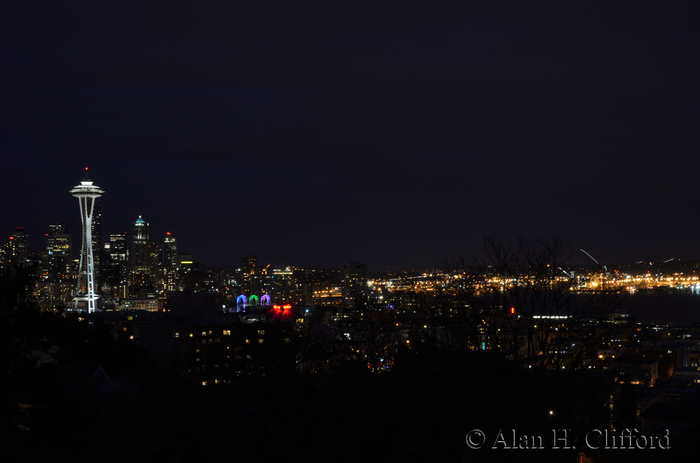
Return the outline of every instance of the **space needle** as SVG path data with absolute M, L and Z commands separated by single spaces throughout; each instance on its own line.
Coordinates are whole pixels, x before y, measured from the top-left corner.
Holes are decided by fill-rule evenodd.
M 79 185 L 74 187 L 70 192 L 75 197 L 79 198 L 79 203 L 83 229 L 82 238 L 82 247 L 80 259 L 78 277 L 76 290 L 74 294 L 74 299 L 75 303 L 74 310 L 78 311 L 78 305 L 80 301 L 87 301 L 88 314 L 95 311 L 95 301 L 99 296 L 95 296 L 92 236 L 92 219 L 95 203 L 95 199 L 101 196 L 104 191 L 94 184 L 87 176 L 88 169 L 86 166 L 86 177 Z

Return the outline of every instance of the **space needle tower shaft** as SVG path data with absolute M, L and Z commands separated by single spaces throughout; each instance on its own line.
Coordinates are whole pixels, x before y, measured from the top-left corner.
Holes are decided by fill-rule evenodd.
M 95 295 L 92 235 L 92 223 L 95 199 L 101 196 L 104 191 L 87 178 L 87 167 L 86 169 L 86 179 L 81 181 L 80 185 L 74 187 L 70 192 L 73 196 L 78 198 L 81 216 L 83 232 L 82 235 L 82 248 L 80 258 L 78 277 L 75 298 L 75 310 L 77 310 L 79 301 L 86 300 L 87 304 L 88 313 L 95 312 L 95 302 L 98 296 Z

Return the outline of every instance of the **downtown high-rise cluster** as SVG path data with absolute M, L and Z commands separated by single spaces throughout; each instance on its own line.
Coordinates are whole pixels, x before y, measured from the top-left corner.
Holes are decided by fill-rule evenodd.
M 316 303 L 347 307 L 354 306 L 357 297 L 367 293 L 367 267 L 356 262 L 345 264 L 341 270 L 304 270 L 284 264 L 259 266 L 256 254 L 242 254 L 239 267 L 206 268 L 195 262 L 192 255 L 179 251 L 176 236 L 168 231 L 159 243 L 151 234 L 149 224 L 144 217 L 138 216 L 127 231 L 108 232 L 107 237 L 103 237 L 102 218 L 103 211 L 97 200 L 105 192 L 86 178 L 69 192 L 79 201 L 82 231 L 69 230 L 65 223 L 50 223 L 45 233 L 45 246 L 40 250 L 30 246 L 30 233 L 18 226 L 0 249 L 0 263 L 4 271 L 25 267 L 33 270 L 36 280 L 34 295 L 42 310 L 76 312 L 111 311 L 142 309 L 150 311 L 163 311 L 168 309 L 171 294 L 181 292 L 207 292 L 220 294 L 223 308 L 239 311 L 249 305 L 293 304 L 298 305 Z

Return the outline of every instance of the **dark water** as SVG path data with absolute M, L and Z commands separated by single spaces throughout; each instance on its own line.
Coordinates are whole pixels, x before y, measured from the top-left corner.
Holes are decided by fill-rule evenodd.
M 681 325 L 691 325 L 695 323 L 700 324 L 700 293 L 688 290 L 661 290 L 657 291 L 641 291 L 623 296 L 619 312 L 635 313 L 638 322 L 645 323 L 655 323 Z

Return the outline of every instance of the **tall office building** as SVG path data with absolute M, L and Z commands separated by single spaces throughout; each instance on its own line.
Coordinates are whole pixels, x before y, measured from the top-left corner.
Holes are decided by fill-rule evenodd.
M 131 256 L 131 273 L 147 274 L 150 272 L 150 268 L 149 231 L 149 224 L 143 220 L 144 219 L 140 216 L 133 224 L 133 231 L 131 239 L 130 258 Z
M 17 227 L 13 234 L 9 237 L 4 246 L 5 254 L 4 258 L 5 262 L 5 268 L 11 268 L 14 266 L 24 266 L 28 264 L 30 256 L 29 247 L 29 234 L 21 227 Z
M 49 231 L 46 242 L 47 264 L 47 273 L 49 281 L 60 281 L 68 278 L 69 268 L 71 257 L 71 236 L 67 234 L 65 225 L 61 223 L 53 223 L 49 225 Z
M 257 264 L 257 254 L 242 254 L 241 257 L 241 277 L 242 289 L 243 293 L 248 294 L 255 290 L 252 280 L 252 276 L 255 272 L 255 268 Z
M 163 249 L 163 255 L 162 262 L 164 267 L 172 267 L 174 263 L 177 252 L 177 242 L 175 236 L 172 235 L 171 232 L 167 232 L 165 237 Z
M 160 248 L 153 239 L 149 239 L 148 242 L 149 264 L 148 267 L 149 269 L 148 274 L 152 280 L 156 278 L 156 277 L 159 266 L 159 262 L 161 261 L 161 254 L 162 252 Z
M 153 286 L 155 278 L 157 258 L 157 250 L 154 257 L 154 244 L 149 235 L 149 224 L 140 216 L 133 224 L 133 229 L 131 239 L 130 258 L 131 262 L 130 279 L 130 297 L 142 296 L 153 293 Z
M 79 302 L 82 300 L 87 302 L 87 309 L 89 313 L 95 312 L 95 302 L 98 297 L 95 292 L 93 250 L 92 229 L 92 222 L 96 198 L 105 192 L 98 187 L 90 180 L 86 178 L 80 185 L 74 187 L 70 192 L 79 199 L 79 204 L 81 213 L 82 227 L 82 245 L 75 298 L 75 310 L 77 310 Z
M 257 264 L 257 254 L 241 254 L 241 268 L 242 272 L 250 274 Z
M 66 233 L 66 229 L 65 224 L 61 223 L 50 223 L 49 226 L 49 236 L 54 235 L 60 234 L 64 234 Z
M 55 310 L 65 308 L 65 304 L 72 300 L 75 289 L 74 284 L 70 277 L 71 253 L 71 236 L 67 234 L 65 225 L 61 223 L 50 223 L 49 232 L 46 236 L 46 249 L 43 254 L 44 272 L 44 277 L 37 282 L 35 294 L 39 305 L 43 310 Z
M 110 261 L 119 263 L 126 268 L 127 262 L 127 232 L 109 232 L 109 241 L 110 245 L 109 249 Z
M 161 268 L 159 282 L 165 294 L 176 291 L 177 287 L 176 280 L 177 266 L 176 262 L 177 252 L 177 242 L 175 237 L 171 232 L 167 232 L 165 237 L 162 251 Z
M 363 294 L 367 286 L 367 269 L 366 265 L 355 262 L 351 262 L 342 266 L 341 273 L 341 283 L 343 303 L 346 307 L 354 307 L 357 297 Z
M 100 250 L 102 249 L 101 242 L 101 222 L 102 216 L 100 204 L 95 204 L 94 207 L 92 223 L 92 231 L 91 235 L 92 239 L 93 254 L 93 263 L 95 276 L 96 280 L 100 280 L 101 261 L 100 256 Z
M 125 298 L 129 295 L 127 294 L 128 282 L 128 268 L 127 232 L 109 232 L 109 263 L 103 263 L 103 272 L 105 275 L 108 283 L 111 287 L 113 296 L 121 298 Z
M 279 265 L 268 265 L 267 277 L 265 283 L 264 292 L 268 294 L 275 303 L 284 303 L 297 304 L 301 302 L 301 292 L 297 282 L 294 268 L 289 266 Z

